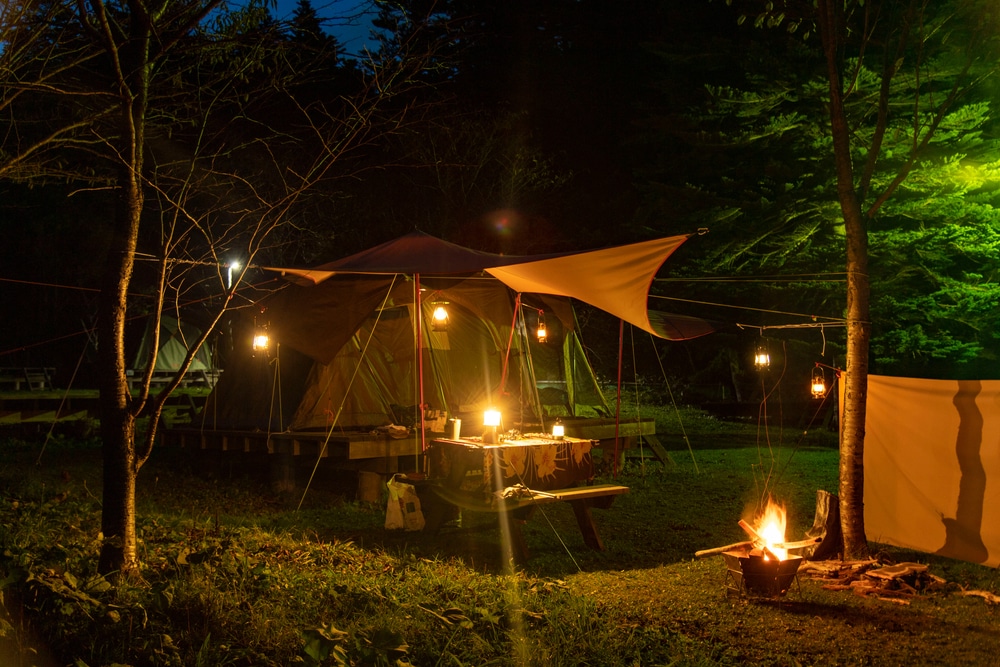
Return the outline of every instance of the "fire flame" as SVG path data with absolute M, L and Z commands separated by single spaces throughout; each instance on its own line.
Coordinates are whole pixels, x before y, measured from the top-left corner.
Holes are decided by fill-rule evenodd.
M 784 506 L 775 502 L 769 498 L 767 505 L 757 520 L 755 528 L 756 532 L 763 540 L 768 551 L 775 555 L 780 560 L 785 560 L 788 556 L 787 550 L 773 545 L 785 543 L 786 517 L 786 510 Z

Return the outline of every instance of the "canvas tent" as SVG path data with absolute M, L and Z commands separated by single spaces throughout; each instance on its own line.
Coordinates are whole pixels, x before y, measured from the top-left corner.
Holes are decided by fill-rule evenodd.
M 650 315 L 645 303 L 653 275 L 686 237 L 676 237 L 600 251 L 533 257 L 502 256 L 470 250 L 415 232 L 345 259 L 308 270 L 275 269 L 294 282 L 263 301 L 261 311 L 244 320 L 244 333 L 235 337 L 238 345 L 203 413 L 206 428 L 267 430 L 362 429 L 413 419 L 419 404 L 478 427 L 484 408 L 495 403 L 505 413 L 505 425 L 544 424 L 562 416 L 607 416 L 609 411 L 581 346 L 571 299 L 576 298 L 606 310 L 660 336 L 678 339 L 709 332 L 701 320 Z M 251 328 L 266 326 L 275 346 L 269 355 L 250 353 Z M 448 328 L 435 327 L 430 315 L 438 305 L 448 307 Z M 531 334 L 542 316 L 550 334 L 541 344 Z
M 866 533 L 872 540 L 994 567 L 1000 566 L 1000 381 L 930 380 L 869 375 L 864 459 L 865 469 L 864 489 Z
M 155 372 L 176 372 L 180 367 L 194 341 L 201 335 L 201 330 L 187 322 L 181 322 L 177 318 L 164 313 L 160 318 L 158 349 L 154 368 Z M 133 368 L 141 370 L 147 368 L 152 351 L 155 320 L 151 317 L 148 322 L 135 357 Z M 204 371 L 213 369 L 213 360 L 211 351 L 207 345 L 202 345 L 198 350 L 189 368 L 189 372 Z

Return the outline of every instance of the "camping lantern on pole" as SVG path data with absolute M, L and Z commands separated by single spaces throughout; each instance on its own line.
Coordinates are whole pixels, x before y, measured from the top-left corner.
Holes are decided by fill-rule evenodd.
M 536 333 L 538 343 L 545 343 L 547 340 L 547 329 L 543 310 L 538 310 L 538 315 Z
M 448 302 L 438 302 L 433 304 L 432 305 L 432 331 L 439 332 L 447 331 L 450 320 L 448 311 L 446 307 Z
M 756 349 L 754 357 L 754 365 L 759 370 L 763 370 L 768 368 L 770 364 L 770 357 L 766 345 L 759 343 Z
M 501 421 L 501 413 L 494 408 L 489 408 L 484 413 L 483 425 L 484 425 L 483 444 L 497 444 L 497 429 L 500 425 Z
M 813 398 L 824 398 L 827 391 L 825 380 L 825 374 L 820 366 L 817 364 L 812 371 L 811 388 L 811 394 Z
M 268 354 L 270 347 L 270 340 L 267 323 L 259 324 L 255 317 L 254 330 L 252 341 L 252 351 L 255 357 L 258 354 Z

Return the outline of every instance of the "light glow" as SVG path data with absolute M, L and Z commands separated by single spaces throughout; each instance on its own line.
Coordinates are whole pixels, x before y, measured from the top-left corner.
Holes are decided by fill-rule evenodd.
M 536 333 L 537 341 L 544 344 L 547 340 L 547 329 L 543 311 L 539 311 Z
M 255 352 L 265 351 L 269 349 L 270 345 L 269 337 L 267 333 L 258 333 L 253 336 L 252 347 Z
M 501 422 L 501 413 L 497 410 L 492 408 L 486 410 L 484 414 L 484 426 L 491 427 L 498 427 Z
M 437 304 L 433 306 L 432 318 L 432 330 L 440 332 L 443 331 L 447 331 L 450 320 L 448 311 L 445 304 Z
M 786 510 L 784 506 L 774 502 L 770 497 L 763 512 L 757 520 L 755 529 L 757 533 L 765 542 L 766 552 L 770 552 L 779 560 L 787 560 L 788 554 L 786 549 L 774 546 L 785 542 L 786 520 Z

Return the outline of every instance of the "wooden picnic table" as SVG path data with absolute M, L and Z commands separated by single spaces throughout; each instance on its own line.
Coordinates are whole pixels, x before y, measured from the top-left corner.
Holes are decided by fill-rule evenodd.
M 511 537 L 511 557 L 517 562 L 525 562 L 529 555 L 521 528 L 539 505 L 567 501 L 571 506 L 586 545 L 599 551 L 604 547 L 591 513 L 592 508 L 606 509 L 611 505 L 615 496 L 629 492 L 627 487 L 611 484 L 594 485 L 592 450 L 598 443 L 593 440 L 571 438 L 555 439 L 549 435 L 528 435 L 494 444 L 484 444 L 481 438 L 434 439 L 428 449 L 428 486 L 438 498 L 451 506 L 471 511 L 496 513 Z M 427 519 L 427 530 L 438 530 L 444 518 L 445 512 L 431 510 Z

